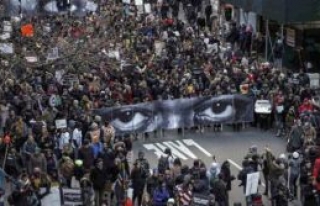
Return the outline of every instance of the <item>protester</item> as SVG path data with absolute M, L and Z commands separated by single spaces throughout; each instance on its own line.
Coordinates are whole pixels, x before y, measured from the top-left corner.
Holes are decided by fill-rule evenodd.
M 139 203 L 144 201 L 143 190 L 145 186 L 150 202 L 160 206 L 172 203 L 171 198 L 183 206 L 189 205 L 197 191 L 206 192 L 217 196 L 216 201 L 226 205 L 233 178 L 227 161 L 221 165 L 214 160 L 208 167 L 198 160 L 190 169 L 173 156 L 169 147 L 150 176 L 149 172 L 150 166 L 142 153 L 138 153 L 138 159 L 133 161 L 133 149 L 131 134 L 119 134 L 110 119 L 94 112 L 99 109 L 164 100 L 233 94 L 241 94 L 254 99 L 267 100 L 272 104 L 271 115 L 261 115 L 253 121 L 259 121 L 262 129 L 269 129 L 275 126 L 277 130 L 276 136 L 286 137 L 286 129 L 290 130 L 288 150 L 294 154 L 289 163 L 290 168 L 298 168 L 295 159 L 297 150 L 303 152 L 316 144 L 319 126 L 314 123 L 316 107 L 312 100 L 315 94 L 310 84 L 310 79 L 303 68 L 295 78 L 291 71 L 282 70 L 283 41 L 277 41 L 274 51 L 276 61 L 272 63 L 259 62 L 252 54 L 252 49 L 257 48 L 257 53 L 262 54 L 262 35 L 255 34 L 251 25 L 239 25 L 231 21 L 229 30 L 224 30 L 221 35 L 217 24 L 218 14 L 213 3 L 204 5 L 205 16 L 201 15 L 202 1 L 180 1 L 150 1 L 151 7 L 150 12 L 141 14 L 140 9 L 134 2 L 130 3 L 99 1 L 99 11 L 86 12 L 81 18 L 73 15 L 27 16 L 22 13 L 19 17 L 5 18 L 12 28 L 10 35 L 2 41 L 13 44 L 14 55 L 5 56 L 1 52 L 0 105 L 1 127 L 2 136 L 10 135 L 11 141 L 7 156 L 3 137 L 0 142 L 1 159 L 6 159 L 5 172 L 26 183 L 21 194 L 18 189 L 13 191 L 14 206 L 33 200 L 38 205 L 37 197 L 40 185 L 48 189 L 48 184 L 35 184 L 38 175 L 48 176 L 64 187 L 71 188 L 73 178 L 80 182 L 83 200 L 91 204 L 94 196 L 96 205 L 109 204 L 121 205 L 126 199 L 126 191 L 130 186 L 135 189 L 133 202 L 137 198 Z M 266 182 L 266 196 L 270 185 L 273 202 L 277 203 L 277 185 L 281 182 L 286 165 L 267 151 L 261 157 L 256 150 L 249 153 L 243 163 L 244 168 L 238 177 L 245 189 L 247 175 L 257 170 L 261 164 Z M 207 127 L 213 127 L 214 131 L 223 131 L 222 125 L 218 122 L 213 125 L 201 125 L 190 129 L 203 133 Z M 313 179 L 317 179 L 317 154 L 308 159 L 312 167 L 301 167 L 310 171 L 314 169 Z M 296 195 L 296 170 L 291 170 L 290 191 Z M 102 194 L 106 187 L 111 200 L 105 201 Z M 237 122 L 234 126 L 235 131 L 239 131 L 243 122 Z M 181 19 L 180 2 L 185 14 Z M 304 181 L 302 186 L 309 187 L 310 181 Z M 116 111 L 111 118 L 118 117 Z M 301 119 L 302 125 L 298 124 L 297 119 Z M 48 2 L 41 2 L 42 7 Z M 31 62 L 30 57 L 37 60 Z M 178 128 L 179 132 L 186 128 Z M 316 187 L 318 182 L 312 181 Z M 27 184 L 30 179 L 33 184 Z

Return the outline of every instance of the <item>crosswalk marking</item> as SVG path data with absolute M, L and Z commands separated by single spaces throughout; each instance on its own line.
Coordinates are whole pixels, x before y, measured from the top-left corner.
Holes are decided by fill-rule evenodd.
M 185 140 L 167 141 L 155 143 L 143 144 L 143 147 L 149 151 L 151 151 L 159 158 L 165 155 L 164 152 L 166 148 L 170 149 L 174 158 L 178 158 L 182 160 L 194 159 L 198 159 L 198 157 L 191 151 L 190 147 L 194 147 L 196 148 L 204 154 L 209 157 L 213 156 L 205 149 L 198 144 L 198 143 L 191 139 L 183 139 Z

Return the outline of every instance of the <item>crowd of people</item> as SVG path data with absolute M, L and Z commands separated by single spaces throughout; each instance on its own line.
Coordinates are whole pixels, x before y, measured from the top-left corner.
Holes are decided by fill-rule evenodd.
M 239 25 L 229 22 L 230 29 L 221 33 L 225 28 L 217 23 L 220 18 L 211 4 L 195 0 L 184 2 L 164 0 L 158 2 L 150 1 L 151 13 L 142 13 L 134 3 L 110 2 L 101 1 L 99 11 L 80 18 L 65 15 L 24 17 L 17 22 L 17 18 L 2 18 L 12 26 L 12 35 L 5 40 L 14 44 L 15 55 L 1 54 L 2 60 L 0 99 L 1 132 L 0 149 L 3 168 L 2 176 L 10 180 L 12 186 L 8 201 L 12 205 L 39 206 L 43 197 L 50 193 L 51 185 L 57 183 L 66 188 L 81 187 L 83 205 L 124 205 L 128 188 L 133 187 L 133 200 L 139 204 L 158 206 L 173 205 L 186 206 L 191 204 L 195 194 L 207 194 L 210 198 L 208 205 L 229 205 L 228 193 L 231 189 L 231 182 L 236 178 L 232 175 L 227 161 L 220 165 L 215 160 L 208 168 L 202 161 L 195 161 L 192 168 L 182 164 L 179 159 L 173 159 L 170 150 L 165 151 L 167 156 L 160 159 L 156 169 L 152 169 L 143 153 L 139 152 L 137 160 L 129 162 L 127 156 L 132 156 L 132 140 L 130 135 L 118 136 L 112 125 L 102 117 L 91 112 L 99 108 L 132 104 L 151 101 L 228 94 L 244 94 L 256 99 L 269 100 L 272 106 L 271 114 L 255 114 L 255 121 L 251 124 L 266 129 L 277 128 L 277 136 L 289 137 L 288 151 L 292 153 L 290 159 L 274 157 L 268 149 L 264 155 L 258 155 L 255 147 L 243 163 L 244 168 L 237 177 L 245 188 L 247 174 L 258 170 L 260 164 L 265 178 L 267 196 L 269 181 L 273 205 L 280 206 L 284 205 L 278 194 L 287 194 L 285 189 L 290 189 L 285 201 L 297 195 L 296 187 L 297 177 L 300 176 L 301 200 L 309 201 L 314 189 L 320 193 L 318 178 L 320 166 L 317 151 L 317 117 L 312 113 L 318 108 L 315 97 L 316 93 L 310 86 L 310 79 L 302 68 L 297 77 L 289 70 L 284 70 L 277 64 L 259 62 L 251 53 L 253 47 L 258 54 L 263 50 L 263 39 L 255 35 L 251 25 Z M 33 35 L 21 36 L 21 25 L 32 23 Z M 58 59 L 45 61 L 50 50 L 57 47 Z M 67 119 L 67 126 L 58 129 L 55 120 Z M 276 49 L 277 59 L 281 58 L 283 39 Z M 2 197 L 7 189 L 6 181 L 0 181 Z M 249 204 L 260 201 L 258 195 L 248 200 Z M 37 57 L 37 62 L 26 61 L 26 57 Z M 288 188 L 283 184 L 282 179 L 290 183 Z

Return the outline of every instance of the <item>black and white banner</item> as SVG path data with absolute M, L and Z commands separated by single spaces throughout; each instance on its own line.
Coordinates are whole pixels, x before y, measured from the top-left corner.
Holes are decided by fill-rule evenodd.
M 186 127 L 191 127 L 201 125 L 209 125 L 215 123 L 226 123 L 249 122 L 253 122 L 253 115 L 254 101 L 249 97 L 242 95 L 221 95 L 223 96 L 207 97 L 187 98 L 171 100 L 157 101 L 132 105 L 117 107 L 104 108 L 96 111 L 94 113 L 101 116 L 104 120 L 108 120 L 114 127 L 118 133 L 127 133 L 136 132 L 141 133 L 154 131 L 158 129 L 174 129 Z
M 20 16 L 21 13 L 25 16 L 34 16 L 54 14 L 58 14 L 62 12 L 68 11 L 70 15 L 80 16 L 84 16 L 87 12 L 98 12 L 100 4 L 96 3 L 100 1 L 90 0 L 3 0 L 4 7 L 5 12 L 0 15 L 9 16 Z M 69 5 L 66 10 L 62 9 L 65 5 Z

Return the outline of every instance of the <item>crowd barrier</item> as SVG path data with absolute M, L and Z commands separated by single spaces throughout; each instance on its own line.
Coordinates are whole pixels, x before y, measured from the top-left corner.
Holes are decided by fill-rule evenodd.
M 109 121 L 113 126 L 118 134 L 135 133 L 141 133 L 152 132 L 158 130 L 168 130 L 182 128 L 189 128 L 197 126 L 206 126 L 216 124 L 227 124 L 253 122 L 254 100 L 248 96 L 242 95 L 222 95 L 220 96 L 212 96 L 188 98 L 170 100 L 156 101 L 125 106 L 104 108 L 94 111 L 94 114 L 101 116 L 104 121 Z

